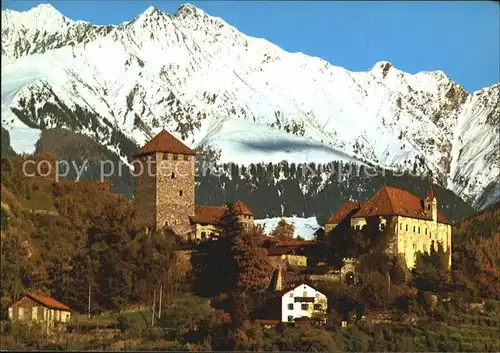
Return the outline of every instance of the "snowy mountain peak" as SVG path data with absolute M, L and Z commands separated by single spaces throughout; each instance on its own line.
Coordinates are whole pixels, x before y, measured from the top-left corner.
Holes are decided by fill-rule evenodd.
M 22 12 L 15 12 L 11 11 L 10 13 L 15 13 L 14 17 L 11 20 L 29 29 L 44 29 L 45 31 L 54 33 L 61 30 L 61 26 L 65 26 L 74 21 L 72 21 L 66 17 L 50 4 L 39 4 L 39 5 L 29 10 Z
M 204 12 L 204 11 L 193 5 L 188 3 L 181 5 L 177 10 L 175 14 L 176 17 L 183 17 L 181 18 L 190 17 L 198 18 L 203 17 L 208 15 Z
M 59 11 L 50 4 L 46 3 L 44 4 L 40 4 L 29 10 L 25 11 L 25 13 L 34 13 L 48 17 L 56 17 L 63 16 Z
M 152 17 L 156 18 L 157 15 L 164 15 L 164 13 L 160 10 L 157 8 L 153 6 L 149 6 L 144 12 L 137 17 L 138 18 L 148 18 Z
M 393 65 L 391 62 L 387 61 L 377 61 L 372 67 L 370 71 L 376 71 L 385 70 L 389 70 Z

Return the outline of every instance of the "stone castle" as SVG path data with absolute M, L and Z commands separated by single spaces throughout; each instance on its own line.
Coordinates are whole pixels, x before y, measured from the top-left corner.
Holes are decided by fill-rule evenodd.
M 221 219 L 227 209 L 223 206 L 207 206 L 195 204 L 195 174 L 196 152 L 188 147 L 164 129 L 134 154 L 135 180 L 134 203 L 138 214 L 152 229 L 169 228 L 176 234 L 188 240 L 197 240 L 216 236 L 221 224 Z M 245 227 L 253 224 L 254 215 L 243 202 L 238 201 L 234 203 L 234 211 L 240 221 Z
M 134 154 L 135 176 L 135 188 L 134 201 L 138 215 L 144 219 L 151 228 L 157 229 L 167 227 L 186 240 L 196 241 L 217 236 L 220 229 L 222 218 L 226 211 L 225 206 L 195 205 L 195 173 L 196 153 L 164 129 Z M 448 253 L 451 266 L 451 249 L 452 235 L 451 224 L 438 209 L 438 202 L 431 187 L 424 200 L 404 190 L 388 186 L 384 186 L 370 199 L 362 203 L 347 201 L 331 217 L 325 225 L 325 232 L 334 234 L 334 230 L 341 224 L 360 230 L 365 226 L 376 223 L 381 230 L 389 227 L 394 239 L 388 251 L 393 254 L 403 256 L 409 269 L 415 266 L 415 256 L 417 252 L 428 252 L 432 244 L 441 243 Z M 252 226 L 254 222 L 254 214 L 241 200 L 233 203 L 233 210 L 240 222 L 246 227 Z
M 438 202 L 431 187 L 428 191 L 424 200 L 404 190 L 388 186 L 384 186 L 370 199 L 362 203 L 348 201 L 343 204 L 338 211 L 334 213 L 325 225 L 325 232 L 333 234 L 332 242 L 334 242 L 334 230 L 341 224 L 359 230 L 370 224 L 375 224 L 381 229 L 388 228 L 393 239 L 389 252 L 395 255 L 402 255 L 409 269 L 415 267 L 416 252 L 429 252 L 433 243 L 436 248 L 438 243 L 442 244 L 444 250 L 448 252 L 449 264 L 451 266 L 452 225 L 438 209 Z

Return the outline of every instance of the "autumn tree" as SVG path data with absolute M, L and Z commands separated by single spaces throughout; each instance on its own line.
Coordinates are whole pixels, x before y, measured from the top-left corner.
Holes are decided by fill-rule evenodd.
M 434 241 L 433 241 L 430 247 L 430 253 L 417 253 L 415 267 L 412 272 L 416 286 L 420 289 L 434 292 L 444 290 L 443 286 L 450 282 L 450 274 L 448 260 L 448 255 L 441 243 L 437 243 L 437 250 Z
M 378 271 L 373 271 L 363 274 L 361 277 L 360 299 L 370 307 L 386 309 L 389 303 L 388 299 L 389 295 L 389 289 L 390 285 L 388 273 L 383 274 Z
M 293 239 L 295 231 L 295 226 L 292 224 L 288 223 L 285 219 L 281 219 L 276 227 L 271 234 L 275 239 L 280 240 L 288 240 Z
M 232 312 L 233 324 L 239 327 L 244 320 L 248 318 L 251 311 L 261 304 L 263 297 L 263 291 L 267 288 L 272 270 L 267 255 L 267 251 L 262 246 L 265 236 L 260 228 L 252 228 L 234 238 L 231 248 L 231 255 L 235 262 L 235 281 L 232 285 L 231 295 L 232 297 Z
M 220 236 L 227 237 L 234 237 L 242 233 L 243 227 L 241 223 L 238 219 L 235 213 L 234 208 L 234 202 L 227 202 L 224 207 L 225 207 L 225 211 L 221 218 L 221 227 Z

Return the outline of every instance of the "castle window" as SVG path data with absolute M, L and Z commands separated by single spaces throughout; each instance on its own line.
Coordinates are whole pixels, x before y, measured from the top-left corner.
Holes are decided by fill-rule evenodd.
M 179 156 L 179 155 L 174 153 L 173 156 L 173 160 L 177 161 Z
M 290 292 L 289 297 L 293 298 L 293 292 Z
M 183 196 L 183 192 L 181 189 L 179 192 L 179 196 Z
M 314 304 L 314 310 L 317 311 L 321 310 L 321 304 Z
M 168 160 L 168 153 L 163 153 L 163 160 Z
M 288 303 L 288 310 L 293 310 L 294 305 L 292 304 L 294 303 L 290 303 L 289 305 Z
M 213 232 L 211 232 L 210 235 L 211 238 L 214 238 L 215 237 L 215 233 Z
M 409 229 L 409 227 L 407 223 L 406 225 L 406 231 L 410 230 Z
M 201 232 L 201 237 L 202 239 L 206 239 L 206 232 Z
M 190 156 L 188 155 L 184 155 L 184 161 L 189 161 L 190 160 Z
M 174 179 L 175 178 L 175 174 L 173 171 L 171 174 L 171 179 Z
M 427 235 L 427 227 L 425 230 L 425 235 Z
M 416 231 L 416 226 L 413 226 L 413 233 L 417 232 Z
M 308 306 L 309 307 L 307 303 L 303 303 L 302 305 L 301 303 L 301 310 L 306 311 L 308 310 Z
M 400 223 L 400 230 L 402 230 L 402 223 Z
M 420 227 L 418 227 L 418 232 L 420 235 Z
M 293 322 L 293 316 L 288 316 L 288 322 Z

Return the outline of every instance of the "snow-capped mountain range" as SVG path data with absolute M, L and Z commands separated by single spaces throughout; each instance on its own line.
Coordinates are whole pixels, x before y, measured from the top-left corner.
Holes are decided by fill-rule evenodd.
M 190 146 L 209 145 L 220 148 L 222 160 L 242 163 L 292 161 L 296 162 L 363 161 L 387 168 L 406 168 L 434 176 L 437 181 L 477 207 L 482 207 L 500 198 L 498 179 L 500 168 L 499 140 L 500 124 L 499 83 L 470 94 L 440 71 L 411 74 L 399 70 L 387 62 L 378 62 L 367 72 L 353 72 L 302 53 L 290 53 L 263 39 L 247 36 L 225 22 L 189 4 L 181 6 L 173 16 L 151 7 L 132 20 L 116 26 L 99 26 L 67 18 L 50 5 L 44 4 L 24 12 L 2 10 L 2 126 L 9 131 L 13 148 L 18 152 L 31 152 L 42 128 L 62 126 L 90 136 L 124 158 L 162 128 L 173 131 Z

